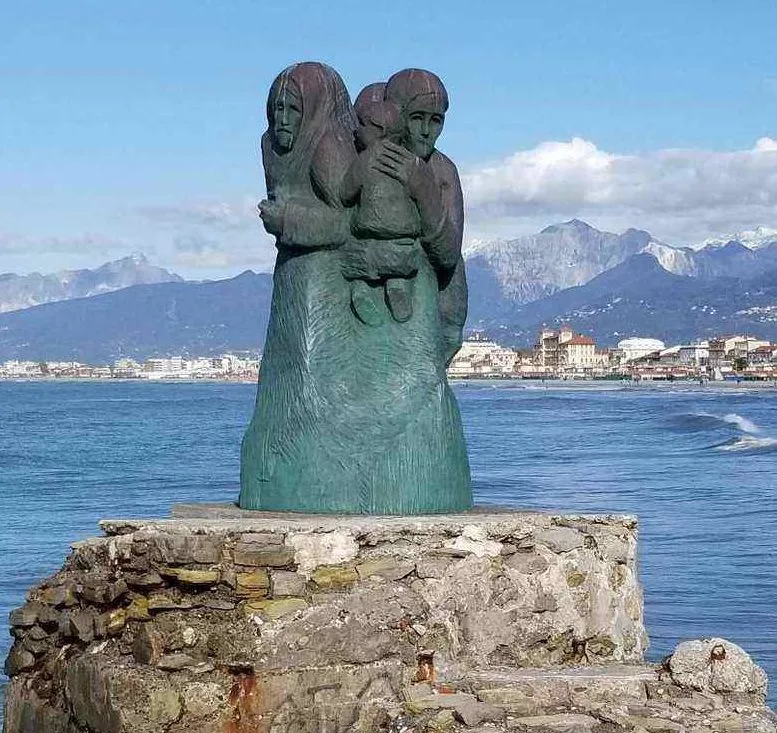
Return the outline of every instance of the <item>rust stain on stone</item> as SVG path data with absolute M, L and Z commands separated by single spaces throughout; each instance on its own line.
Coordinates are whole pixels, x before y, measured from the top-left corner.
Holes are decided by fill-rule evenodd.
M 231 714 L 224 727 L 224 733 L 259 733 L 262 729 L 260 725 L 259 711 L 260 697 L 256 678 L 254 674 L 237 674 L 228 696 L 228 704 L 231 709 Z
M 433 658 L 435 654 L 433 650 L 419 652 L 417 656 L 418 667 L 415 675 L 413 679 L 414 682 L 427 682 L 434 685 L 436 674 Z
M 398 627 L 400 630 L 405 631 L 411 627 L 412 623 L 412 618 L 409 614 L 405 614 L 399 622 Z

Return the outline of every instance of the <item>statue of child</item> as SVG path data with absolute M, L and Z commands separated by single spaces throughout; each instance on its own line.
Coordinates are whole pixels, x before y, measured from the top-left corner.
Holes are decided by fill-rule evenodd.
M 374 167 L 374 162 L 385 140 L 400 144 L 402 125 L 400 110 L 393 102 L 380 99 L 365 99 L 365 95 L 360 95 L 355 105 L 359 126 L 356 132 L 356 146 L 361 152 L 350 168 L 342 183 L 341 198 L 346 205 L 356 204 L 351 223 L 352 233 L 361 240 L 388 241 L 398 244 L 414 245 L 421 233 L 421 220 L 417 206 L 402 183 Z M 412 315 L 413 280 L 407 277 L 393 277 L 376 273 L 379 283 L 383 285 L 386 303 L 393 318 L 398 322 L 406 322 Z M 370 284 L 362 280 L 353 280 L 352 285 L 352 303 L 358 316 L 366 323 L 374 323 L 378 318 L 374 302 L 369 296 Z

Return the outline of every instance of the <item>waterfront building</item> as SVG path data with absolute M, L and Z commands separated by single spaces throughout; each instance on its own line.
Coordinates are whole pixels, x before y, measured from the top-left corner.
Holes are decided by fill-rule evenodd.
M 45 364 L 41 362 L 13 360 L 5 362 L 3 366 L 3 375 L 5 378 L 16 379 L 38 378 L 44 376 L 44 372 Z
M 113 363 L 111 370 L 113 378 L 128 379 L 142 377 L 143 368 L 141 364 L 134 360 L 129 358 L 121 358 Z
M 538 341 L 534 349 L 534 358 L 535 366 L 545 371 L 558 373 L 569 372 L 590 373 L 597 368 L 603 368 L 605 360 L 610 356 L 597 351 L 595 342 L 591 337 L 581 334 L 576 334 L 570 326 L 565 324 L 557 331 L 550 329 L 544 329 L 540 332 Z
M 707 366 L 709 359 L 709 343 L 705 341 L 694 344 L 678 346 L 678 359 L 681 364 L 698 367 L 702 367 Z
M 127 379 L 140 378 L 156 380 L 163 379 L 210 379 L 255 380 L 258 375 L 260 360 L 256 354 L 225 354 L 218 357 L 197 357 L 187 358 L 180 356 L 151 358 L 141 364 L 131 358 L 120 358 L 111 365 L 89 365 L 78 362 L 10 360 L 0 364 L 0 379 L 25 379 L 52 378 L 85 379 L 106 378 Z
M 711 370 L 720 370 L 724 367 L 730 366 L 726 360 L 725 338 L 722 338 L 709 339 L 708 354 L 708 364 Z
M 769 346 L 770 342 L 749 336 L 735 337 L 727 342 L 727 356 L 733 361 L 740 360 L 744 360 L 745 364 L 749 362 L 750 354 L 754 352 L 761 347 Z
M 595 348 L 594 353 L 594 371 L 597 373 L 605 374 L 607 371 L 612 359 L 611 351 L 613 350 L 604 348 L 603 349 Z
M 235 354 L 227 353 L 213 359 L 213 368 L 226 375 L 242 375 L 246 374 L 257 373 L 260 365 L 260 358 L 256 355 L 248 355 L 240 356 Z
M 165 358 L 148 358 L 143 364 L 143 371 L 149 373 L 159 373 L 172 371 L 170 360 Z
M 540 334 L 538 343 L 535 347 L 535 361 L 537 365 L 553 369 L 557 368 L 561 365 L 562 353 L 561 347 L 573 339 L 575 335 L 573 330 L 569 325 L 565 324 L 557 331 L 550 329 L 543 329 Z
M 182 363 L 182 370 L 193 377 L 208 376 L 213 373 L 221 371 L 215 360 L 209 357 L 199 357 L 188 359 Z
M 489 377 L 512 377 L 515 371 L 517 356 L 515 351 L 501 346 L 495 342 L 481 339 L 469 339 L 464 342 L 448 368 L 447 372 L 449 377 L 454 378 Z
M 558 333 L 549 329 L 543 329 L 540 334 L 538 342 L 535 347 L 535 363 L 539 366 L 549 369 L 555 369 L 558 364 Z
M 563 369 L 568 368 L 585 371 L 594 369 L 596 362 L 596 346 L 594 340 L 587 336 L 581 334 L 577 334 L 559 341 L 558 352 L 559 353 L 558 360 L 559 367 Z
M 657 354 L 657 359 L 656 356 L 656 352 L 652 352 L 644 356 L 631 361 L 653 361 L 665 365 L 675 365 L 681 363 L 680 355 L 681 345 L 676 345 L 661 350 Z
M 617 348 L 621 359 L 621 363 L 627 363 L 647 356 L 654 353 L 658 354 L 667 347 L 664 342 L 658 339 L 641 337 L 632 337 L 623 340 L 618 343 Z
M 774 365 L 777 360 L 777 346 L 771 344 L 767 344 L 756 347 L 753 351 L 749 351 L 748 366 L 757 366 Z
M 735 369 L 741 369 L 753 364 L 761 365 L 772 361 L 772 356 L 776 347 L 768 341 L 751 336 L 741 335 L 731 335 L 709 340 L 709 355 L 708 362 L 711 368 L 725 371 Z
M 699 368 L 707 365 L 709 356 L 709 348 L 707 342 L 701 342 L 696 344 L 688 344 L 674 345 L 661 350 L 658 354 L 657 362 L 663 365 L 680 365 Z M 644 359 L 650 360 L 652 354 L 647 354 Z

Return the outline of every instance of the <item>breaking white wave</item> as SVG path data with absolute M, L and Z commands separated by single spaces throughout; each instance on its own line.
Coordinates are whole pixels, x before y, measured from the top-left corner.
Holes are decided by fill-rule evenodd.
M 761 437 L 748 434 L 715 447 L 717 450 L 731 452 L 771 452 L 777 450 L 777 438 Z
M 721 451 L 742 453 L 741 452 L 753 453 L 772 452 L 777 450 L 777 438 L 761 435 L 762 431 L 760 427 L 743 416 L 733 413 L 725 415 L 721 418 L 724 422 L 734 426 L 741 434 L 715 447 Z
M 734 413 L 730 413 L 722 417 L 722 420 L 727 423 L 734 425 L 742 431 L 742 432 L 750 434 L 756 434 L 761 432 L 761 428 L 756 425 L 751 421 L 746 418 Z
M 686 413 L 674 416 L 673 423 L 674 429 L 682 432 L 699 433 L 716 432 L 720 435 L 722 429 L 731 437 L 721 442 L 706 446 L 706 449 L 738 453 L 769 453 L 777 451 L 777 438 L 764 435 L 761 427 L 746 417 L 735 413 L 730 413 L 722 416 L 706 413 Z

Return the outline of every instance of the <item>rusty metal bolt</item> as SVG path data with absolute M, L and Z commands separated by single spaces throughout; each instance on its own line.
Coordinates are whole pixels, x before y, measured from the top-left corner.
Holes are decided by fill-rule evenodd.
M 710 656 L 710 661 L 723 661 L 726 657 L 726 651 L 725 647 L 721 644 L 717 644 L 711 649 Z

